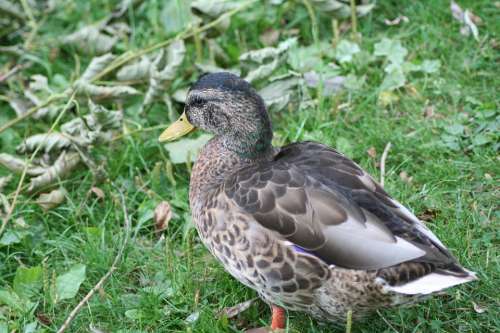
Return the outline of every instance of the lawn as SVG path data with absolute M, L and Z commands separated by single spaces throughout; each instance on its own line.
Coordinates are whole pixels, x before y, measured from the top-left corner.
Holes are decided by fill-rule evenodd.
M 76 306 L 81 303 L 65 332 L 237 332 L 269 324 L 269 307 L 258 299 L 248 309 L 229 319 L 224 309 L 257 297 L 256 293 L 235 281 L 200 243 L 190 217 L 187 191 L 194 152 L 207 138 L 199 133 L 172 145 L 160 145 L 157 139 L 162 129 L 180 114 L 185 91 L 203 72 L 224 69 L 238 72 L 263 93 L 273 119 L 275 146 L 303 140 L 321 141 L 343 152 L 380 179 L 382 154 L 385 149 L 384 188 L 418 215 L 452 251 L 464 266 L 478 273 L 479 281 L 463 285 L 410 308 L 380 310 L 364 322 L 353 323 L 353 332 L 500 332 L 499 266 L 500 82 L 500 2 L 461 0 L 459 6 L 470 11 L 479 33 L 476 37 L 453 16 L 448 1 L 379 1 L 374 8 L 360 5 L 355 25 L 348 5 L 329 12 L 327 0 L 230 2 L 164 0 L 96 1 L 36 1 L 0 1 L 0 295 L 0 332 L 57 332 Z M 344 332 L 344 323 L 323 324 L 299 313 L 289 313 L 288 332 Z M 91 289 L 94 293 L 87 303 L 81 301 Z M 384 22 L 405 15 L 399 22 Z

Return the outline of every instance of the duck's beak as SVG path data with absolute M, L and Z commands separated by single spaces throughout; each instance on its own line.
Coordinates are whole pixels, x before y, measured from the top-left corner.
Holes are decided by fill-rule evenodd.
M 183 136 L 195 130 L 195 127 L 191 124 L 189 122 L 184 112 L 177 121 L 170 125 L 167 129 L 163 131 L 159 138 L 159 142 L 171 141 Z

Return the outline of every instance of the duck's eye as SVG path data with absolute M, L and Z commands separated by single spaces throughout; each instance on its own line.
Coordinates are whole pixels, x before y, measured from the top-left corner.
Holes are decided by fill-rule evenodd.
M 195 98 L 190 102 L 191 106 L 198 107 L 202 106 L 204 104 L 204 100 L 201 98 Z

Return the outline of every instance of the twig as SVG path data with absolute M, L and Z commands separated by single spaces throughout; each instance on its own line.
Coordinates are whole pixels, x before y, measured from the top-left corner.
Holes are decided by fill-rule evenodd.
M 12 215 L 17 202 L 17 199 L 22 188 L 27 172 L 29 166 L 38 152 L 42 147 L 49 136 L 47 134 L 43 141 L 33 152 L 26 164 L 24 168 L 13 198 L 12 203 L 8 212 L 5 218 L 4 218 L 0 227 L 0 237 L 4 231 L 6 226 Z M 52 133 L 55 128 L 58 124 L 69 107 L 73 102 L 76 93 L 74 92 L 56 119 L 47 133 L 48 134 Z
M 29 117 L 35 113 L 42 108 L 46 107 L 48 105 L 57 100 L 62 99 L 68 96 L 68 92 L 63 92 L 63 93 L 50 96 L 49 98 L 39 105 L 36 106 L 32 108 L 22 115 L 8 122 L 4 125 L 0 127 L 0 133 L 11 127 L 21 121 Z
M 358 40 L 357 27 L 357 18 L 356 5 L 355 0 L 350 0 L 351 14 L 352 33 L 352 36 L 354 40 Z
M 385 147 L 383 153 L 381 157 L 380 167 L 381 171 L 380 180 L 380 184 L 383 188 L 384 185 L 385 169 L 385 164 L 388 153 L 391 147 L 391 143 L 389 142 L 388 142 Z
M 11 77 L 18 73 L 21 70 L 23 70 L 31 66 L 33 64 L 30 62 L 23 64 L 18 64 L 11 68 L 7 73 L 3 74 L 0 75 L 0 83 L 2 83 L 6 81 Z
M 122 192 L 119 188 L 115 186 L 120 196 L 124 217 L 124 221 L 125 235 L 120 248 L 116 256 L 115 257 L 111 266 L 107 272 L 97 283 L 85 296 L 70 313 L 64 322 L 58 330 L 57 333 L 63 333 L 69 326 L 83 306 L 88 302 L 91 298 L 104 284 L 107 280 L 118 267 L 117 266 L 121 260 L 125 249 L 127 244 L 130 237 L 130 233 L 131 225 L 127 210 L 124 196 Z

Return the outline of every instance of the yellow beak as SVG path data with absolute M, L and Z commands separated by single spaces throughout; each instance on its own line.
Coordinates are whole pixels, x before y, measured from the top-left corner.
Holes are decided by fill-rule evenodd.
M 171 141 L 183 136 L 195 130 L 195 127 L 191 124 L 189 122 L 184 112 L 177 121 L 170 125 L 167 129 L 163 131 L 159 138 L 159 142 Z

